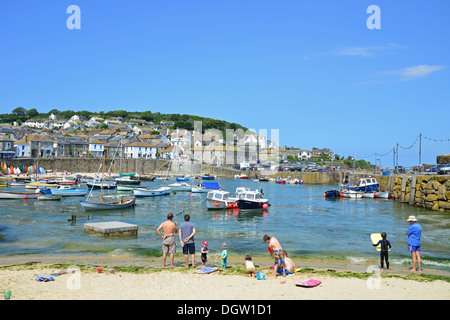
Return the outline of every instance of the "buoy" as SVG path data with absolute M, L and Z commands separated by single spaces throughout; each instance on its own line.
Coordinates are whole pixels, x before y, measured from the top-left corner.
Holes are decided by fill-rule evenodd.
M 26 195 L 25 194 L 24 199 L 28 199 L 28 196 Z
M 234 208 L 238 208 L 238 204 L 236 203 L 234 203 L 233 206 Z
M 268 204 L 266 202 L 263 206 L 264 209 L 267 209 L 268 208 Z
M 193 194 L 192 193 L 190 197 L 193 198 Z
M 217 208 L 219 205 L 219 203 L 216 202 L 215 205 Z

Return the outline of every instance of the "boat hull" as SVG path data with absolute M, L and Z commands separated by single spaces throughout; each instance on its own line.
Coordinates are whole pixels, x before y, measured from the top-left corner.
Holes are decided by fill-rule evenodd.
M 268 202 L 266 201 L 252 201 L 240 199 L 237 201 L 237 205 L 240 210 L 256 210 L 267 209 L 268 207 Z
M 162 188 L 154 189 L 142 189 L 138 188 L 133 190 L 133 195 L 137 197 L 146 197 L 159 196 L 168 195 L 170 194 L 172 190 L 171 188 L 163 187 Z
M 133 207 L 135 204 L 135 198 L 127 200 L 125 200 L 120 202 L 108 203 L 99 203 L 80 200 L 80 203 L 84 210 L 90 211 L 91 210 L 110 210 L 126 208 Z
M 329 190 L 324 193 L 324 197 L 329 198 L 338 198 L 342 195 L 341 194 L 338 190 Z
M 12 192 L 0 191 L 0 199 L 35 199 L 39 197 L 40 195 L 40 193 L 18 192 Z
M 64 197 L 73 196 L 84 196 L 87 194 L 87 190 L 79 189 L 75 189 L 63 190 L 59 189 L 51 188 L 51 194 L 55 196 L 66 196 Z
M 103 185 L 100 183 L 87 183 L 88 188 L 97 189 L 113 189 L 117 188 L 117 184 L 115 183 L 103 183 Z
M 214 200 L 208 199 L 206 203 L 207 207 L 207 209 L 212 210 L 226 209 L 231 208 L 233 207 L 235 202 L 228 201 Z

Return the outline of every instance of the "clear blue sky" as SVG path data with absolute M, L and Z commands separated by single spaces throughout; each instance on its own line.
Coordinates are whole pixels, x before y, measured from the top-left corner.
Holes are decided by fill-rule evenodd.
M 295 0 L 196 0 L 96 1 L 74 0 L 36 1 L 4 0 L 0 2 L 0 112 L 11 112 L 15 107 L 36 108 L 43 113 L 52 109 L 104 111 L 119 109 L 168 113 L 193 114 L 236 122 L 254 129 L 280 129 L 280 145 L 295 146 L 305 149 L 328 147 L 341 156 L 357 155 L 373 162 L 375 153 L 386 154 L 398 143 L 405 148 L 412 145 L 420 133 L 431 139 L 450 139 L 450 44 L 449 1 L 315 0 L 305 1 Z M 435 163 L 436 155 L 450 152 L 450 142 L 436 142 L 423 138 L 422 143 L 422 163 Z M 81 30 L 69 30 L 66 25 L 68 5 L 77 4 L 81 10 Z M 381 10 L 381 30 L 369 30 L 365 24 L 370 15 L 366 11 L 369 5 L 378 5 Z M 418 164 L 418 142 L 409 150 L 400 149 L 399 161 L 402 166 Z M 382 165 L 392 167 L 393 157 L 391 153 L 380 158 Z

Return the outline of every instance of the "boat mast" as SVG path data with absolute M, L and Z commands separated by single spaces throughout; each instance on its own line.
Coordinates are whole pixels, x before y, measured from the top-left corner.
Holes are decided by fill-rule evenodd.
M 103 158 L 102 173 L 101 190 L 100 204 L 101 202 L 102 204 L 103 194 L 103 185 L 104 175 L 105 159 L 105 150 L 103 150 Z

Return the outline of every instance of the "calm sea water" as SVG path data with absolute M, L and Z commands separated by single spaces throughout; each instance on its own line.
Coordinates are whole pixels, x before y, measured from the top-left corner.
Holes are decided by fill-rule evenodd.
M 268 210 L 252 212 L 240 212 L 235 209 L 215 211 L 207 210 L 204 199 L 206 194 L 195 194 L 191 199 L 191 193 L 181 192 L 167 196 L 151 198 L 138 198 L 136 208 L 113 211 L 84 211 L 79 204 L 80 198 L 66 198 L 62 201 L 14 200 L 0 200 L 0 256 L 41 254 L 60 255 L 95 255 L 130 254 L 136 256 L 157 256 L 161 254 L 161 240 L 155 230 L 166 219 L 167 213 L 172 212 L 179 224 L 184 221 L 183 216 L 188 213 L 197 230 L 195 238 L 198 251 L 203 240 L 208 241 L 210 252 L 220 253 L 220 244 L 226 241 L 230 255 L 267 255 L 267 244 L 262 241 L 264 233 L 277 237 L 290 255 L 305 258 L 334 258 L 353 261 L 378 261 L 379 255 L 371 245 L 370 234 L 386 232 L 393 248 L 390 254 L 391 264 L 411 262 L 406 245 L 407 237 L 404 233 L 410 225 L 406 220 L 409 215 L 415 215 L 423 227 L 422 242 L 422 254 L 424 266 L 450 271 L 450 215 L 383 199 L 346 199 L 328 200 L 323 198 L 323 192 L 334 186 L 285 185 L 247 180 L 218 180 L 224 189 L 233 193 L 238 185 L 262 190 L 272 205 Z M 106 237 L 84 233 L 83 225 L 87 222 L 118 221 L 139 225 L 139 236 Z M 143 183 L 153 188 L 164 183 L 156 181 Z M 76 222 L 68 221 L 73 214 L 77 216 Z

